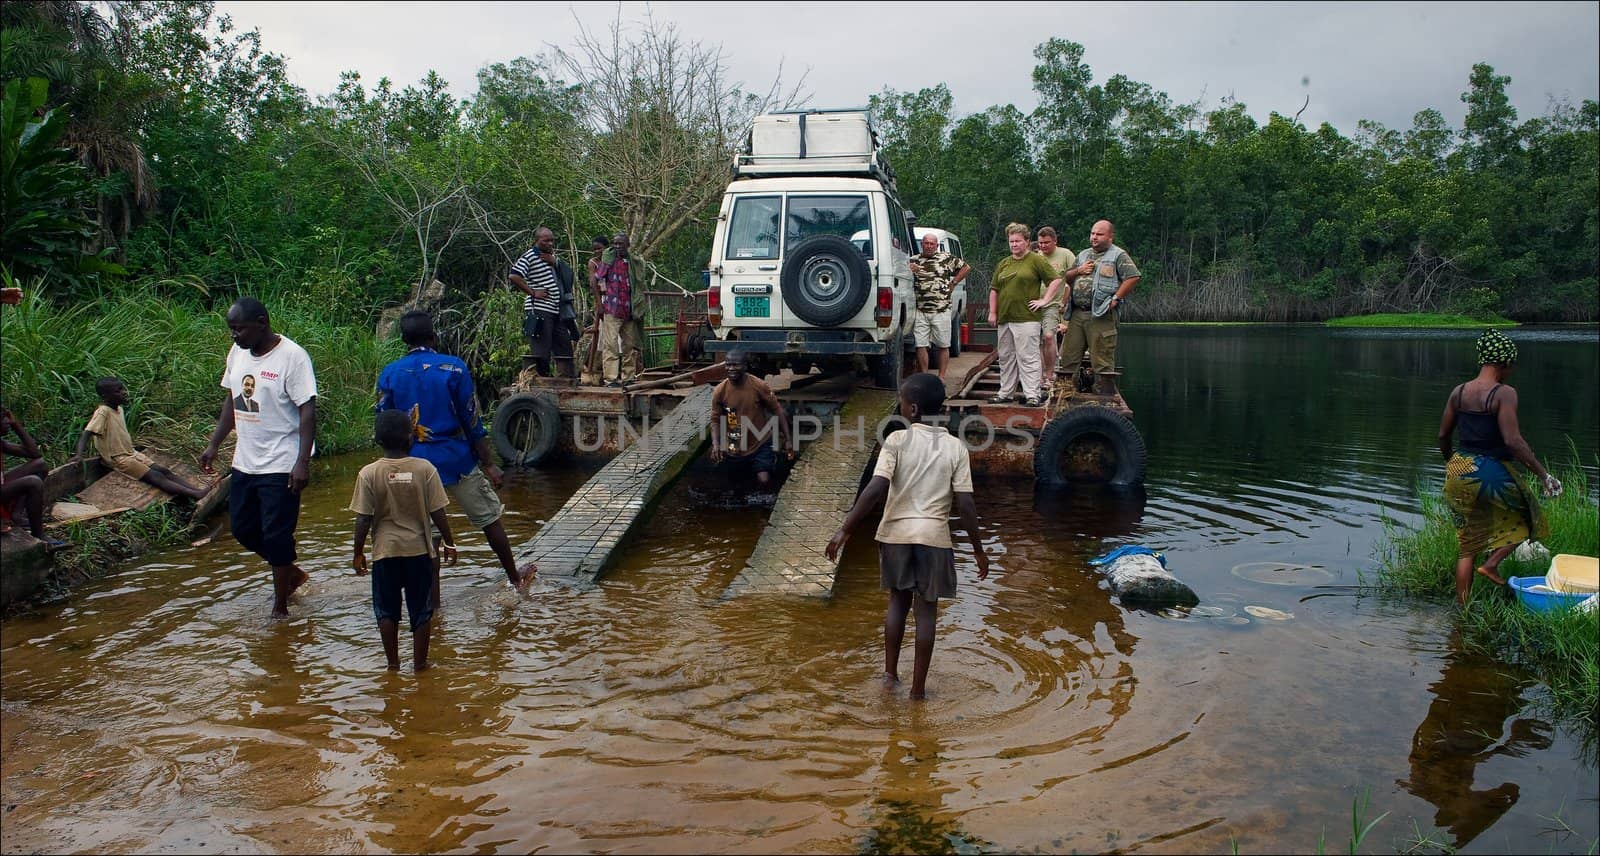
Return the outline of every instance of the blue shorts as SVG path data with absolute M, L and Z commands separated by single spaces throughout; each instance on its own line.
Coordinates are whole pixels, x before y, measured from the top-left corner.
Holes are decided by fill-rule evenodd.
M 294 566 L 297 557 L 294 536 L 299 514 L 301 496 L 289 490 L 289 473 L 252 474 L 233 470 L 229 492 L 229 513 L 232 532 L 240 544 L 259 555 L 271 566 Z
M 724 457 L 722 466 L 730 470 L 741 469 L 747 469 L 753 472 L 762 472 L 773 473 L 776 469 L 776 455 L 772 442 L 768 441 L 749 454 L 742 456 L 735 455 L 730 453 Z
M 379 622 L 387 620 L 399 623 L 402 593 L 409 616 L 411 633 L 428 623 L 434 613 L 436 605 L 432 600 L 434 576 L 434 565 L 432 557 L 425 555 L 386 558 L 374 562 L 371 571 L 373 605 L 375 617 Z

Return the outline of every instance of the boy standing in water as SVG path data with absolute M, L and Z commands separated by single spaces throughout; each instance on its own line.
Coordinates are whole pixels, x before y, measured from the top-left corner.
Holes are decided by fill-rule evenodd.
M 356 515 L 352 564 L 358 576 L 369 573 L 364 548 L 369 533 L 373 534 L 372 602 L 389 670 L 399 670 L 398 623 L 403 592 L 414 643 L 414 671 L 426 671 L 432 619 L 435 609 L 439 562 L 433 553 L 429 530 L 429 519 L 441 534 L 444 560 L 452 565 L 457 557 L 445 510 L 448 500 L 436 468 L 428 461 L 410 456 L 414 430 L 408 414 L 390 409 L 376 414 L 375 439 L 385 456 L 363 468 L 358 475 L 350 508 Z
M 123 407 L 130 399 L 123 381 L 114 377 L 103 377 L 96 383 L 96 391 L 103 402 L 95 410 L 79 440 L 72 461 L 81 461 L 92 437 L 97 455 L 107 466 L 132 478 L 154 486 L 169 494 L 186 496 L 196 500 L 202 499 L 208 491 L 190 483 L 135 449 L 125 421 Z
M 948 520 L 955 504 L 975 555 L 980 580 L 986 579 L 990 566 L 980 538 L 967 449 L 961 440 L 942 428 L 923 421 L 944 411 L 945 389 L 941 378 L 925 372 L 912 375 L 899 388 L 899 413 L 910 425 L 884 439 L 872 478 L 826 546 L 826 556 L 835 561 L 854 528 L 881 500 L 886 502 L 876 538 L 879 543 L 881 584 L 890 594 L 885 620 L 885 683 L 899 683 L 898 662 L 908 611 L 916 607 L 915 657 L 910 699 L 925 699 L 925 682 L 934 646 L 938 598 L 954 596 L 956 585 L 953 549 Z

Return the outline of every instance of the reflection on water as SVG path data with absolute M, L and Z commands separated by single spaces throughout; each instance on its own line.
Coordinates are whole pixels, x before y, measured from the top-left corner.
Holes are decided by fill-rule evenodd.
M 1337 843 L 1355 793 L 1372 789 L 1372 815 L 1394 812 L 1370 840 L 1386 843 L 1436 825 L 1463 849 L 1549 848 L 1546 818 L 1563 809 L 1578 834 L 1553 845 L 1583 851 L 1596 836 L 1596 770 L 1569 738 L 1528 712 L 1529 677 L 1458 649 L 1447 609 L 1359 596 L 1356 587 L 1387 517 L 1415 520 L 1414 480 L 1438 480 L 1431 438 L 1471 337 L 1355 337 L 1316 330 L 1129 329 L 1127 393 L 1151 450 L 1149 484 L 1136 494 L 1042 493 L 1015 479 L 978 479 L 977 493 L 995 573 L 980 583 L 966 545 L 956 546 L 961 592 L 943 606 L 925 705 L 879 685 L 883 604 L 870 537 L 851 540 L 832 600 L 722 596 L 756 543 L 771 502 L 745 502 L 698 467 L 669 492 L 618 566 L 587 591 L 537 587 L 525 600 L 508 590 L 481 535 L 462 536 L 462 565 L 446 571 L 430 673 L 384 672 L 366 581 L 347 572 L 349 483 L 366 456 L 318 462 L 299 534 L 313 581 L 295 600 L 291 621 L 270 623 L 266 571 L 230 539 L 151 555 L 89 588 L 70 604 L 0 626 L 3 850 L 213 851 L 552 850 L 559 852 L 900 851 L 1311 850 L 1323 829 Z M 1568 432 L 1587 461 L 1595 452 L 1595 339 L 1526 341 L 1517 380 L 1533 445 L 1548 458 Z M 1130 542 L 1157 548 L 1203 603 L 1184 616 L 1124 610 L 1086 561 Z M 513 475 L 506 491 L 511 537 L 529 539 L 592 470 L 573 466 Z
M 1516 782 L 1502 781 L 1491 787 L 1479 787 L 1475 779 L 1479 767 L 1499 756 L 1519 756 L 1549 748 L 1552 742 L 1546 722 L 1520 716 L 1523 706 L 1522 693 L 1533 681 L 1466 654 L 1458 635 L 1452 633 L 1445 665 L 1438 679 L 1428 687 L 1434 698 L 1412 740 L 1410 777 L 1397 781 L 1401 787 L 1437 807 L 1432 824 L 1450 835 L 1452 845 L 1459 847 L 1473 840 L 1515 805 L 1522 790 Z

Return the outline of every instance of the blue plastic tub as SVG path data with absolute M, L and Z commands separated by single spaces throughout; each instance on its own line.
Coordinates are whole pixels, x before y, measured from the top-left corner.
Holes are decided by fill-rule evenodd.
M 1529 577 L 1512 576 L 1508 582 L 1514 591 L 1517 599 L 1525 608 L 1538 612 L 1545 612 L 1575 606 L 1591 595 L 1582 593 L 1566 593 L 1550 591 L 1530 591 L 1533 586 L 1543 585 L 1547 582 L 1545 576 Z

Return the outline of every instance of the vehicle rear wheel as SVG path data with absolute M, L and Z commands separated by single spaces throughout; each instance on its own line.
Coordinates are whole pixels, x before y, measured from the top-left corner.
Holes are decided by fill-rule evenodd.
M 874 385 L 880 388 L 897 390 L 903 376 L 904 364 L 904 350 L 899 336 L 894 336 L 888 354 L 868 358 L 868 365 Z
M 1102 407 L 1086 406 L 1069 410 L 1047 423 L 1042 431 L 1034 455 L 1035 480 L 1041 485 L 1058 487 L 1073 483 L 1098 483 L 1116 486 L 1141 485 L 1145 479 L 1147 451 L 1143 440 L 1134 424 L 1119 413 Z
M 836 235 L 817 235 L 804 241 L 791 251 L 784 265 L 780 280 L 784 302 L 798 318 L 815 327 L 835 327 L 855 316 L 871 296 L 870 273 L 863 254 L 847 239 Z
M 948 356 L 953 359 L 961 354 L 961 341 L 960 337 L 962 320 L 958 313 L 952 313 L 952 327 L 950 339 L 950 346 L 948 350 Z
M 523 392 L 513 396 L 500 403 L 492 419 L 491 440 L 502 459 L 514 466 L 535 466 L 545 460 L 555 448 L 560 426 L 560 416 L 556 403 L 549 396 Z

